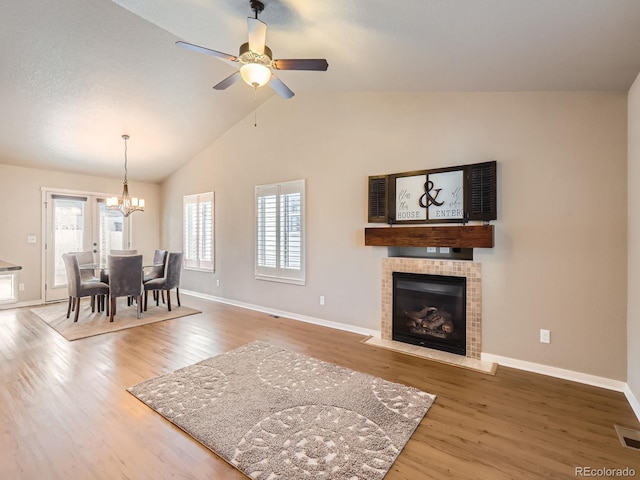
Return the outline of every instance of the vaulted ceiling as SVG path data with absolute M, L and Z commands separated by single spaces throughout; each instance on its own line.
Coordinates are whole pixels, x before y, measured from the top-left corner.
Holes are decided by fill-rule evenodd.
M 240 82 L 221 92 L 211 87 L 235 71 L 237 64 L 175 47 L 175 41 L 182 40 L 235 55 L 247 36 L 247 16 L 254 16 L 247 0 L 6 0 L 0 18 L 0 163 L 113 177 L 122 175 L 124 146 L 120 135 L 128 133 L 129 179 L 158 183 L 266 101 L 284 101 L 268 87 L 259 88 L 256 99 L 253 89 Z M 330 64 L 327 72 L 281 71 L 277 75 L 298 95 L 324 92 L 525 91 L 627 91 L 640 70 L 640 0 L 264 0 L 265 9 L 259 18 L 268 24 L 267 43 L 277 58 L 326 58 Z

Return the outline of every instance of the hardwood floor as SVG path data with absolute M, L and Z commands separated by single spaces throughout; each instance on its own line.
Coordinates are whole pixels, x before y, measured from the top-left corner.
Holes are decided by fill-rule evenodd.
M 259 339 L 333 363 L 415 387 L 437 395 L 437 399 L 388 474 L 387 480 L 442 479 L 534 479 L 575 478 L 575 467 L 608 468 L 633 468 L 640 477 L 640 453 L 620 446 L 613 424 L 640 430 L 640 426 L 623 394 L 503 367 L 491 376 L 360 344 L 362 336 L 185 296 L 182 304 L 202 310 L 202 314 L 171 320 L 72 342 L 68 342 L 26 308 L 0 311 L 0 479 L 245 479 L 243 475 L 129 394 L 126 388 L 148 378 L 166 373 Z

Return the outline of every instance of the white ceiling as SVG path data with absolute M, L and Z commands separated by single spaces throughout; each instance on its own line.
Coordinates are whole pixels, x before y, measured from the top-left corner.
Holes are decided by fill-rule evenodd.
M 175 47 L 178 39 L 235 55 L 240 44 L 246 41 L 246 17 L 253 15 L 246 0 L 5 0 L 0 19 L 0 163 L 115 177 L 122 177 L 124 145 L 120 135 L 129 134 L 129 179 L 159 182 L 255 109 L 253 89 L 239 82 L 223 92 L 211 87 L 235 71 L 235 64 Z M 264 0 L 265 10 L 259 18 L 268 24 L 267 42 L 277 58 L 327 58 L 328 72 L 278 71 L 278 76 L 297 94 L 317 92 L 526 91 L 627 91 L 640 70 L 640 0 Z M 266 100 L 296 102 L 279 98 L 267 87 L 259 89 L 258 104 Z

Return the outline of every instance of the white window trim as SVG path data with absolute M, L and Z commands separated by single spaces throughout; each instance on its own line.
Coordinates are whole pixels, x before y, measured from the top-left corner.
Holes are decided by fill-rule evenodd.
M 306 203 L 305 180 L 301 179 L 292 181 L 255 186 L 255 235 L 254 260 L 255 270 L 254 274 L 256 279 L 298 285 L 306 285 L 306 218 L 305 207 Z M 277 195 L 276 211 L 279 212 L 280 196 L 286 193 L 297 193 L 301 193 L 300 204 L 300 269 L 289 269 L 280 267 L 280 249 L 276 247 L 276 263 L 275 267 L 259 265 L 259 220 L 258 210 L 259 199 L 268 193 Z M 276 245 L 279 245 L 282 232 L 280 228 L 280 215 L 277 213 L 277 222 Z
M 205 193 L 186 195 L 183 196 L 183 220 L 182 224 L 183 232 L 183 253 L 184 251 L 183 265 L 185 270 L 189 270 L 207 272 L 215 272 L 215 203 L 214 192 L 205 192 Z M 191 205 L 195 204 L 198 211 L 195 217 L 199 218 L 200 204 L 211 202 L 211 238 L 209 239 L 211 243 L 211 260 L 203 260 L 200 256 L 200 252 L 202 244 L 200 224 L 196 225 L 196 258 L 189 257 L 190 250 L 187 246 L 187 228 L 186 223 L 187 211 L 187 205 Z

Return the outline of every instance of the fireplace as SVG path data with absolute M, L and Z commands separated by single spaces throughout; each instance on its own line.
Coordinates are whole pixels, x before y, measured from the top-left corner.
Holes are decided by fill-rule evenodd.
M 393 272 L 393 294 L 392 339 L 399 341 L 462 355 L 466 355 L 466 278 L 454 276 Z
M 437 260 L 421 258 L 393 257 L 382 258 L 382 297 L 381 340 L 388 341 L 393 341 L 393 312 L 394 308 L 393 289 L 393 274 L 397 272 L 402 273 L 439 276 L 460 277 L 466 279 L 466 302 L 465 306 L 466 322 L 466 354 L 462 353 L 467 359 L 480 360 L 481 351 L 482 317 L 481 287 L 482 279 L 481 267 L 480 263 L 469 261 L 447 260 Z M 419 345 L 409 344 L 395 340 L 399 345 L 403 345 L 412 350 L 421 349 L 432 351 Z M 408 310 L 420 311 L 421 307 Z M 440 350 L 443 355 L 450 354 Z

